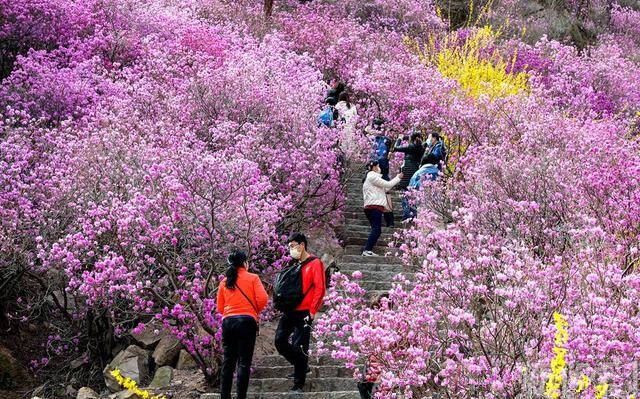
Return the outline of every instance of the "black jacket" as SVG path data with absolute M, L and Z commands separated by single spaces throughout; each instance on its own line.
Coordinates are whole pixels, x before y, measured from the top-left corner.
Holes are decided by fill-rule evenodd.
M 419 169 L 420 163 L 424 150 L 423 146 L 421 144 L 411 143 L 405 146 L 400 145 L 402 139 L 398 139 L 395 144 L 394 151 L 404 153 L 404 165 L 402 170 L 403 176 L 401 182 L 396 186 L 400 189 L 406 189 L 413 174 Z

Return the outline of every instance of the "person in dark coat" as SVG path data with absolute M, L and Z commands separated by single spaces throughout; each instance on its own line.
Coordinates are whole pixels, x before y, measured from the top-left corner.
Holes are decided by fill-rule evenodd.
M 330 101 L 335 101 L 333 105 L 335 106 L 338 103 L 340 94 L 345 91 L 345 85 L 336 81 L 333 81 L 331 87 L 327 92 L 325 97 L 327 98 L 325 99 L 333 99 Z
M 440 171 L 446 161 L 446 151 L 443 140 L 439 133 L 435 132 L 429 135 L 425 144 L 425 157 L 428 155 L 433 155 L 436 160 L 435 164 Z
M 402 139 L 400 138 L 397 140 L 392 151 L 404 153 L 404 161 L 402 169 L 403 178 L 397 186 L 399 190 L 406 190 L 409 184 L 411 177 L 419 168 L 421 159 L 424 151 L 420 133 L 416 132 L 411 135 L 409 144 L 403 146 L 401 145 Z

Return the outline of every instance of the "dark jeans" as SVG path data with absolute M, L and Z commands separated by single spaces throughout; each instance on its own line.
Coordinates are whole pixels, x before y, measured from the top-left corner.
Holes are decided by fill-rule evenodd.
M 357 385 L 360 395 L 361 399 L 372 399 L 373 397 L 373 393 L 374 383 L 372 382 L 359 382 Z
M 303 387 L 306 380 L 306 373 L 308 366 L 308 362 L 309 346 L 311 334 L 311 323 L 307 323 L 304 319 L 311 314 L 306 310 L 304 311 L 294 311 L 286 313 L 280 319 L 275 335 L 275 346 L 279 353 L 290 363 L 294 366 L 294 386 L 299 387 Z M 291 336 L 291 343 L 288 341 Z
M 371 251 L 377 242 L 381 234 L 382 218 L 383 214 L 380 210 L 374 209 L 365 209 L 364 211 L 366 216 L 369 221 L 371 226 L 371 230 L 368 237 L 367 243 L 364 250 L 367 251 Z
M 390 180 L 389 175 L 389 159 L 384 157 L 378 159 L 378 163 L 381 170 L 381 174 L 383 179 L 388 181 Z
M 250 316 L 231 316 L 224 319 L 222 325 L 222 334 L 223 360 L 221 376 L 221 399 L 230 399 L 234 372 L 238 365 L 237 380 L 237 399 L 245 399 L 247 393 L 249 381 L 250 371 L 258 327 L 255 319 Z

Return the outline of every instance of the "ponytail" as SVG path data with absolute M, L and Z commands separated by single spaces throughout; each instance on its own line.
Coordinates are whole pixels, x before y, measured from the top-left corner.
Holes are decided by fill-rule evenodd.
M 244 251 L 234 251 L 228 255 L 227 259 L 228 267 L 225 274 L 226 278 L 226 288 L 235 289 L 236 284 L 238 275 L 238 268 L 243 266 L 247 260 L 247 256 Z

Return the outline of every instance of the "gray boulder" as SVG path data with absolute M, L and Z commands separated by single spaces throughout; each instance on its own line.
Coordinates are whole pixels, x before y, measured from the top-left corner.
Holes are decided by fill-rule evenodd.
M 159 342 L 154 351 L 152 356 L 157 367 L 166 366 L 174 366 L 178 358 L 182 346 L 178 340 L 174 337 L 170 335 L 165 335 Z
M 126 378 L 130 378 L 135 381 L 138 385 L 143 384 L 149 379 L 150 365 L 150 352 L 134 345 L 130 345 L 129 347 L 117 354 L 110 364 L 105 367 L 103 374 L 107 387 L 113 392 L 119 392 L 122 388 L 109 372 L 116 369 L 120 371 L 121 375 Z
M 83 387 L 79 389 L 77 394 L 76 399 L 98 399 L 100 398 L 99 394 L 95 392 L 95 391 L 88 387 Z
M 150 389 L 157 389 L 164 388 L 170 386 L 173 376 L 173 368 L 169 366 L 164 366 L 157 369 L 153 379 L 149 386 Z
M 180 350 L 180 352 L 178 360 L 176 367 L 176 369 L 181 370 L 186 370 L 193 369 L 197 368 L 197 365 L 195 361 L 191 355 L 185 350 Z

